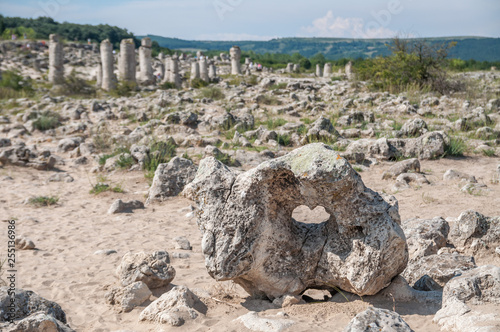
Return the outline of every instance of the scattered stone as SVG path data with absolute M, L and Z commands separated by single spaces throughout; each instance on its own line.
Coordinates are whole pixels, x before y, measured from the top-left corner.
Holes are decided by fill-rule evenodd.
M 186 286 L 175 286 L 169 291 L 165 293 L 159 298 L 153 302 L 145 309 L 141 313 L 139 317 L 139 321 L 149 321 L 164 324 L 169 324 L 173 326 L 182 326 L 186 320 L 196 319 L 200 313 L 206 310 L 206 308 L 196 295 L 191 292 Z
M 416 183 L 417 185 L 430 184 L 430 183 L 425 176 L 425 175 L 417 173 L 402 173 L 397 177 L 394 185 L 392 190 L 395 192 L 411 188 L 410 183 Z
M 112 249 L 104 249 L 102 250 L 98 250 L 94 252 L 94 255 L 106 255 L 106 256 L 117 253 L 117 251 Z
M 273 300 L 273 304 L 275 305 L 283 308 L 291 306 L 297 304 L 304 304 L 306 303 L 302 298 L 301 296 L 288 295 L 284 295 L 284 296 L 276 298 Z
M 214 158 L 202 159 L 196 178 L 184 190 L 184 195 L 195 200 L 199 209 L 199 226 L 203 233 L 202 248 L 208 273 L 217 280 L 233 280 L 253 296 L 272 299 L 286 294 L 297 295 L 308 288 L 323 287 L 335 287 L 361 295 L 374 294 L 389 284 L 391 279 L 404 270 L 408 257 L 406 242 L 400 223 L 396 198 L 389 196 L 382 196 L 365 187 L 360 177 L 344 159 L 328 146 L 318 143 L 297 149 L 280 158 L 265 162 L 257 167 L 238 176 Z M 302 204 L 311 208 L 322 206 L 331 216 L 328 221 L 318 224 L 300 223 L 289 217 L 294 209 Z
M 496 246 L 500 245 L 500 217 L 487 217 L 473 210 L 468 210 L 462 213 L 461 213 L 457 220 L 453 223 L 450 231 L 449 240 L 452 244 L 456 246 L 459 250 L 475 254 L 481 251 L 493 251 Z
M 383 173 L 382 178 L 383 179 L 391 179 L 396 177 L 404 173 L 408 173 L 409 171 L 413 171 L 417 173 L 420 173 L 420 163 L 418 159 L 416 158 L 413 158 L 401 161 L 400 161 L 391 166 L 388 170 Z
M 28 238 L 21 236 L 19 237 L 17 237 L 15 241 L 15 245 L 16 249 L 23 250 L 28 250 L 35 249 L 35 245 L 33 241 Z
M 145 283 L 141 281 L 137 281 L 123 288 L 114 288 L 110 291 L 105 294 L 106 301 L 112 305 L 120 305 L 122 310 L 125 312 L 129 312 L 149 299 L 152 294 L 148 287 Z
M 167 286 L 174 278 L 176 273 L 174 268 L 170 264 L 169 254 L 165 251 L 157 251 L 150 254 L 143 252 L 135 253 L 137 254 L 128 253 L 124 255 L 120 264 L 116 272 L 121 282 L 122 286 L 127 286 L 137 281 L 142 281 L 151 289 Z
M 471 183 L 477 183 L 477 181 L 475 177 L 471 175 L 458 171 L 452 169 L 448 169 L 443 176 L 443 180 L 448 181 L 453 181 L 460 180 L 465 181 Z
M 295 323 L 295 321 L 289 319 L 277 318 L 280 316 L 276 315 L 275 317 L 260 317 L 257 312 L 251 311 L 246 314 L 239 317 L 236 320 L 240 321 L 246 328 L 252 331 L 267 332 L 279 332 L 283 331 L 287 329 Z
M 447 221 L 440 217 L 437 217 L 432 219 L 418 219 L 416 218 L 407 220 L 402 223 L 402 227 L 407 239 L 409 254 L 409 258 L 412 259 L 437 254 L 439 249 L 446 246 L 448 234 L 450 229 Z
M 179 157 L 175 157 L 166 164 L 160 164 L 156 170 L 146 203 L 148 205 L 156 201 L 161 201 L 171 196 L 177 196 L 182 191 L 186 184 L 190 183 L 196 175 L 197 167 L 191 160 Z
M 189 250 L 193 249 L 192 248 L 188 239 L 183 236 L 179 237 L 177 237 L 173 239 L 175 244 L 175 249 Z
M 66 183 L 72 182 L 74 181 L 73 177 L 72 177 L 67 173 L 59 172 L 50 176 L 47 180 L 47 182 L 68 182 Z
M 490 303 L 500 305 L 500 268 L 492 265 L 484 265 L 468 271 L 448 282 L 444 288 L 443 295 L 442 307 L 435 315 L 433 321 L 439 325 L 443 329 L 455 331 L 483 331 L 488 332 L 498 331 L 500 319 L 500 315 L 498 311 L 491 313 L 484 313 L 483 305 Z
M 131 210 L 139 209 L 143 209 L 145 205 L 141 202 L 137 200 L 133 200 L 125 202 L 124 202 L 120 199 L 116 199 L 112 204 L 108 210 L 108 214 L 125 213 L 130 213 L 133 211 Z
M 476 265 L 473 257 L 453 254 L 428 255 L 430 256 L 419 257 L 409 261 L 408 265 L 402 275 L 407 280 L 409 284 L 413 284 L 426 275 L 431 278 L 442 287 L 451 279 L 456 276 L 461 274 L 465 271 L 476 267 Z
M 344 332 L 374 332 L 383 331 L 406 332 L 414 332 L 405 321 L 401 317 L 398 313 L 389 310 L 371 307 L 369 308 L 355 316 L 350 322 L 344 330 Z
M 40 311 L 41 312 L 36 312 L 26 317 L 21 320 L 15 322 L 14 325 L 10 324 L 6 326 L 4 330 L 0 322 L 0 328 L 2 328 L 2 331 L 9 332 L 76 332 L 67 325 L 58 320 L 51 315 Z

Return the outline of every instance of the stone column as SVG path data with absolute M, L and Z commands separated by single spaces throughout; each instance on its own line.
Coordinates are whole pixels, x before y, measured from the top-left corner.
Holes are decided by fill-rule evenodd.
M 328 78 L 331 76 L 332 72 L 332 67 L 331 63 L 325 63 L 324 68 L 324 70 L 323 77 Z
M 164 53 L 162 52 L 161 51 L 158 55 L 158 59 L 163 62 L 164 58 Z
M 102 69 L 102 89 L 108 91 L 114 89 L 116 86 L 116 81 L 114 73 L 114 62 L 113 49 L 112 45 L 108 39 L 102 41 L 100 46 Z
M 316 66 L 316 76 L 318 77 L 322 77 L 322 72 L 321 67 L 318 63 Z
M 98 63 L 98 65 L 96 73 L 96 85 L 99 89 L 102 85 L 102 74 L 103 76 L 102 68 L 102 64 L 100 63 Z
M 181 86 L 181 82 L 179 74 L 179 62 L 177 54 L 175 54 L 171 59 L 171 64 L 170 62 L 171 68 L 171 82 L 174 83 L 177 88 L 180 88 Z
M 136 83 L 136 68 L 135 47 L 133 39 L 123 39 L 120 44 L 120 53 L 118 66 L 120 79 L 123 81 L 127 81 L 129 82 Z
M 49 37 L 50 41 L 49 46 L 49 71 L 48 76 L 49 82 L 55 85 L 64 83 L 64 58 L 63 45 L 58 35 L 52 33 Z
M 292 73 L 293 72 L 293 68 L 294 64 L 292 63 L 288 63 L 286 68 L 286 72 L 288 73 Z
M 195 61 L 191 63 L 191 70 L 190 79 L 193 80 L 199 78 L 200 78 L 200 70 L 199 63 L 196 61 Z
M 139 56 L 140 78 L 140 82 L 146 84 L 151 84 L 153 81 L 153 72 L 152 63 L 151 52 L 152 40 L 148 37 L 144 37 L 141 42 L 141 46 L 139 49 Z
M 294 64 L 293 67 L 293 72 L 298 73 L 300 70 L 300 65 L 298 64 Z
M 347 77 L 348 80 L 353 80 L 354 78 L 354 74 L 352 70 L 352 65 L 353 65 L 352 61 L 350 61 L 346 64 L 345 69 L 345 73 Z
M 160 72 L 161 81 L 163 81 L 165 76 L 165 67 L 163 62 L 159 62 L 161 63 L 157 64 L 158 71 Z
M 172 82 L 171 69 L 171 58 L 170 56 L 166 56 L 164 60 L 165 73 L 163 78 L 163 82 Z
M 216 79 L 217 75 L 216 71 L 216 67 L 214 63 L 212 63 L 209 65 L 209 69 L 208 74 L 210 80 L 212 81 Z
M 208 82 L 209 82 L 208 68 L 207 65 L 206 57 L 202 57 L 199 62 L 200 70 L 200 77 L 203 81 Z
M 238 46 L 234 46 L 230 49 L 231 63 L 231 74 L 233 75 L 237 75 L 241 74 L 241 67 L 240 63 L 241 55 L 241 50 Z
M 81 60 L 84 56 L 84 51 L 83 49 L 79 49 L 78 52 L 78 56 Z
M 251 59 L 247 57 L 246 59 L 245 57 L 245 65 L 249 65 L 251 61 Z

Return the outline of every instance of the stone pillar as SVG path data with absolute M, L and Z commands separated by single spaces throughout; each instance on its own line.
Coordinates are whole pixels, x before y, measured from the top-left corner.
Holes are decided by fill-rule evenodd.
M 33 67 L 38 73 L 40 70 L 40 60 L 38 58 L 34 58 L 32 61 Z
M 293 72 L 298 73 L 300 70 L 300 65 L 298 64 L 294 64 L 293 67 Z
M 316 77 L 322 77 L 322 72 L 321 67 L 318 63 L 316 66 Z
M 98 65 L 96 73 L 96 85 L 99 89 L 102 85 L 102 74 L 103 76 L 102 68 L 102 64 L 100 63 L 98 63 Z
M 164 58 L 164 53 L 162 52 L 161 51 L 158 55 L 158 59 L 163 62 Z
M 221 61 L 226 61 L 227 59 L 227 55 L 224 53 L 220 53 L 220 57 Z
M 196 55 L 198 60 L 201 58 L 202 54 L 202 52 L 201 51 L 197 51 Z
M 160 72 L 161 81 L 163 81 L 165 76 L 165 67 L 163 62 L 159 62 L 161 63 L 157 64 L 158 71 Z
M 199 60 L 200 72 L 200 77 L 203 81 L 208 82 L 209 82 L 209 79 L 208 70 L 206 57 L 201 57 L 200 62 Z
M 293 72 L 293 68 L 294 64 L 292 63 L 288 63 L 286 68 L 286 72 L 288 73 L 292 73 Z
M 251 59 L 247 57 L 246 59 L 245 57 L 245 65 L 249 65 L 251 61 Z
M 331 76 L 332 72 L 332 67 L 331 63 L 325 63 L 324 68 L 324 70 L 323 77 L 328 78 Z
M 113 49 L 112 45 L 108 39 L 102 41 L 100 46 L 102 69 L 102 89 L 108 91 L 114 89 L 116 86 L 116 81 L 114 73 L 114 62 Z
M 119 75 L 121 80 L 131 82 L 136 84 L 136 68 L 135 47 L 133 39 L 123 39 L 120 44 L 120 54 L 118 63 Z
M 350 61 L 346 64 L 345 69 L 345 73 L 348 80 L 353 80 L 354 78 L 354 74 L 352 70 L 352 65 L 353 65 L 352 61 Z
M 240 63 L 241 55 L 241 50 L 238 46 L 234 46 L 230 49 L 231 63 L 231 74 L 233 75 L 237 75 L 241 74 L 241 67 Z
M 139 56 L 140 78 L 140 82 L 146 84 L 151 84 L 153 81 L 153 73 L 151 53 L 151 49 L 152 43 L 150 37 L 144 37 L 141 42 L 141 46 L 139 49 Z
M 191 70 L 190 79 L 193 80 L 199 78 L 200 78 L 200 70 L 199 63 L 196 61 L 195 61 L 191 63 Z
M 63 67 L 64 60 L 63 45 L 59 38 L 59 36 L 55 34 L 51 34 L 49 37 L 50 41 L 49 46 L 49 71 L 48 76 L 49 82 L 55 85 L 64 83 L 64 65 Z
M 78 52 L 78 56 L 80 59 L 84 57 L 84 51 L 83 49 L 79 49 Z
M 177 54 L 175 54 L 171 59 L 170 66 L 171 64 L 171 82 L 174 83 L 177 88 L 180 88 L 181 86 L 181 82 L 179 72 L 179 62 Z
M 164 60 L 165 74 L 164 72 L 163 82 L 172 82 L 171 69 L 171 57 L 169 56 L 167 56 Z
M 216 67 L 214 63 L 212 63 L 209 65 L 209 69 L 208 74 L 210 80 L 212 81 L 216 79 L 217 75 L 216 71 Z

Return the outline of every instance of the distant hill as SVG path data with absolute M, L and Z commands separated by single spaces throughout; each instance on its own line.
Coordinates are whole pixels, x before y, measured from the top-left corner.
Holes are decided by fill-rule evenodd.
M 234 45 L 238 45 L 243 51 L 253 51 L 260 54 L 269 53 L 279 53 L 288 54 L 299 53 L 307 58 L 321 52 L 328 60 L 337 60 L 343 58 L 367 58 L 390 54 L 385 44 L 391 41 L 390 39 L 356 39 L 334 38 L 282 38 L 265 41 L 194 41 L 150 35 L 146 35 L 163 47 L 187 51 L 200 50 L 204 51 L 213 50 L 228 50 Z M 457 45 L 450 50 L 450 57 L 465 60 L 473 59 L 479 61 L 500 61 L 500 38 L 474 37 L 445 37 L 443 38 L 424 38 L 432 43 L 456 41 Z M 146 36 L 137 36 L 141 38 Z

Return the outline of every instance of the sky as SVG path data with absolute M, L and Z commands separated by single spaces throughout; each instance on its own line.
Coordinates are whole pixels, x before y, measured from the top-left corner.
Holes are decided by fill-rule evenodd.
M 148 34 L 192 40 L 267 40 L 279 37 L 327 37 L 350 38 L 390 38 L 396 36 L 419 37 L 472 36 L 500 37 L 500 0 L 351 0 L 347 1 L 303 0 L 148 0 L 0 0 L 0 13 L 5 16 L 31 17 L 48 16 L 59 22 L 68 22 L 86 24 L 108 24 L 127 29 L 137 35 L 144 35 Z

